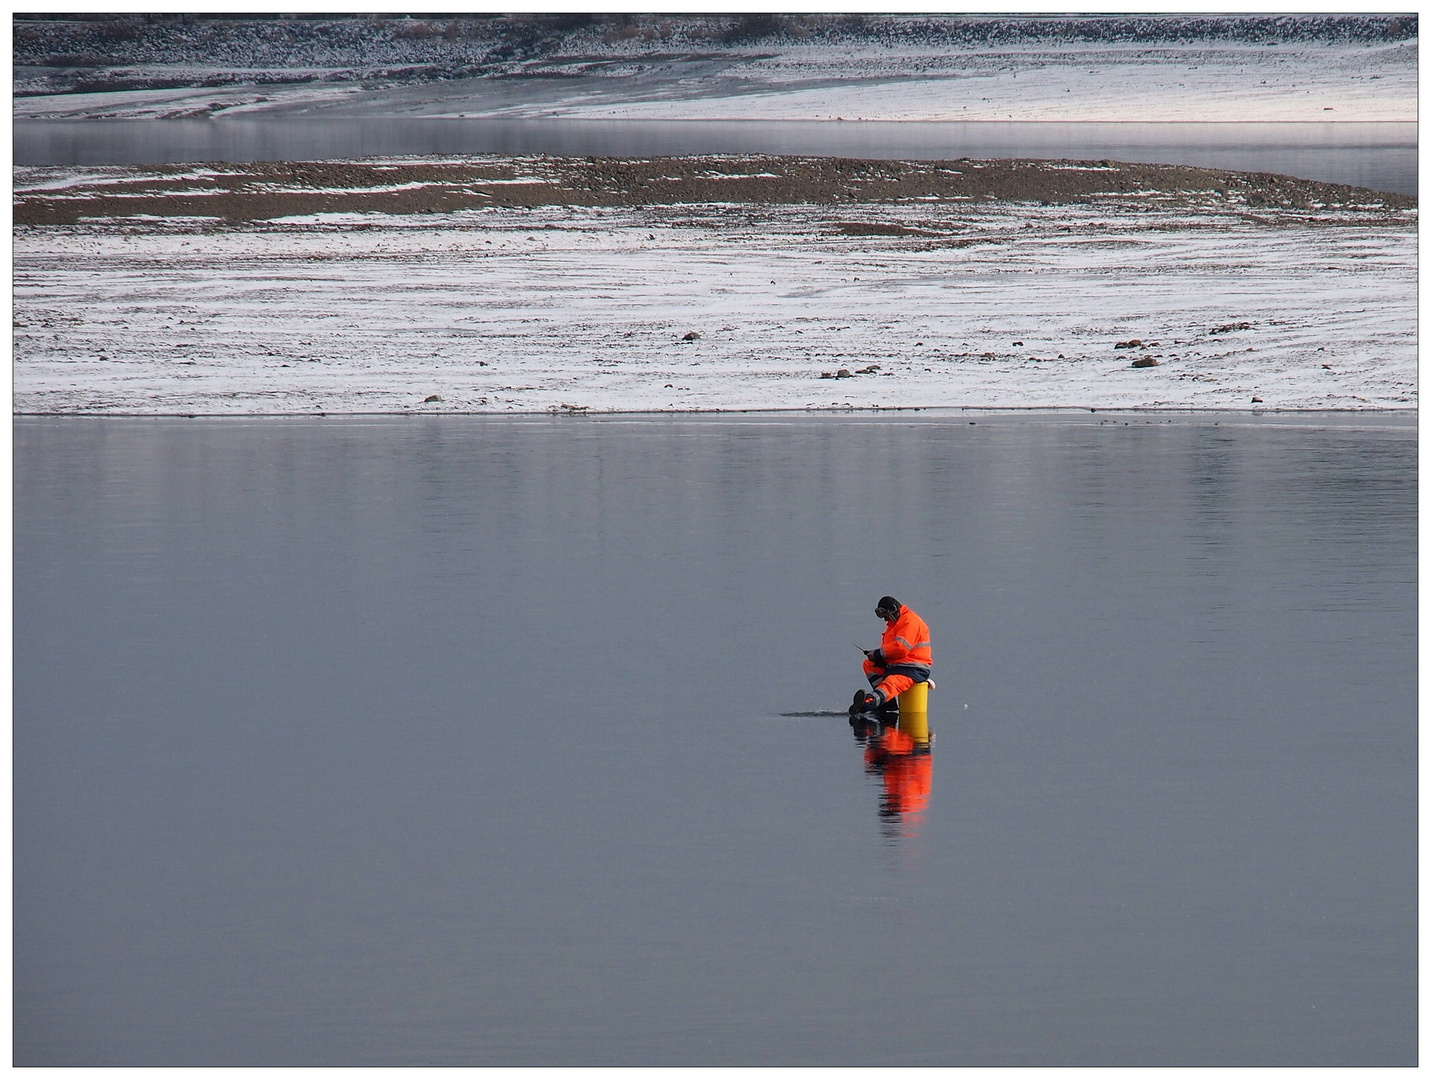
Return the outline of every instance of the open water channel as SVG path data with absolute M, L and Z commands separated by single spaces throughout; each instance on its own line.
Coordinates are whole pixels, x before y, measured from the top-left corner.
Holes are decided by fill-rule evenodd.
M 1407 416 L 911 414 L 581 418 L 19 419 L 14 424 L 14 1055 L 18 1065 L 1413 1065 L 1417 1058 L 1416 426 Z M 926 794 L 910 795 L 894 760 L 837 713 L 860 681 L 856 650 L 877 640 L 873 602 L 888 591 L 926 617 L 936 642 Z
M 1256 123 L 665 121 L 478 119 L 371 116 L 282 119 L 16 121 L 13 125 L 14 162 L 18 165 L 120 164 L 198 161 L 319 160 L 389 155 L 548 154 L 571 156 L 640 156 L 759 153 L 906 160 L 973 158 L 1105 159 L 1277 173 L 1404 194 L 1418 193 L 1417 123 Z

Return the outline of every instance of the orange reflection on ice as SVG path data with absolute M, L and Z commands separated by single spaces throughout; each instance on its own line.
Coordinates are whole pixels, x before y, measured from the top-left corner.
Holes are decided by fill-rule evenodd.
M 927 713 L 904 713 L 886 723 L 867 717 L 858 717 L 851 720 L 856 740 L 864 746 L 865 769 L 868 774 L 880 776 L 883 784 L 879 815 L 885 824 L 896 827 L 902 824 L 906 827 L 897 831 L 901 835 L 912 836 L 919 817 L 927 807 L 932 787 L 932 736 L 929 731 Z

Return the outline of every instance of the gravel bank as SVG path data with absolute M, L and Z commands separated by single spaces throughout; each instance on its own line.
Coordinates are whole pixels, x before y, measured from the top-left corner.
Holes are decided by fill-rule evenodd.
M 160 218 L 209 217 L 232 223 L 320 213 L 432 214 L 505 207 L 574 206 L 636 207 L 714 204 L 827 206 L 926 202 L 932 206 L 987 201 L 1069 205 L 1121 205 L 1258 213 L 1280 210 L 1380 213 L 1412 209 L 1415 198 L 1267 174 L 1103 161 L 1014 161 L 893 162 L 751 156 L 641 159 L 477 158 L 454 160 L 397 159 L 377 161 L 163 166 L 16 170 L 14 220 L 19 225 L 73 224 L 82 220 L 144 216 Z

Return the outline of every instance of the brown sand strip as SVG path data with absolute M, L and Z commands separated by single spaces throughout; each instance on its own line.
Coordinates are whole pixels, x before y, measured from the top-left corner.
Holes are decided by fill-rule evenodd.
M 1244 173 L 1179 166 L 1091 161 L 969 160 L 918 162 L 755 156 L 704 156 L 644 159 L 552 158 L 389 159 L 368 161 L 147 166 L 104 170 L 105 180 L 26 191 L 24 176 L 17 176 L 14 215 L 16 225 L 64 225 L 95 218 L 202 217 L 237 223 L 319 213 L 440 214 L 489 207 L 681 205 L 710 203 L 837 205 L 929 201 L 1009 201 L 1054 204 L 1145 203 L 1163 208 L 1242 210 L 1395 210 L 1415 207 L 1416 198 L 1263 173 Z

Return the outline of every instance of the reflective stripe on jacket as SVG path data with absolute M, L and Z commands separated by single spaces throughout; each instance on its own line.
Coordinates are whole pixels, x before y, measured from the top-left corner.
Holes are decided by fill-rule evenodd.
M 929 629 L 923 620 L 905 604 L 894 622 L 887 624 L 881 643 L 880 649 L 886 666 L 904 663 L 932 665 L 932 644 Z

